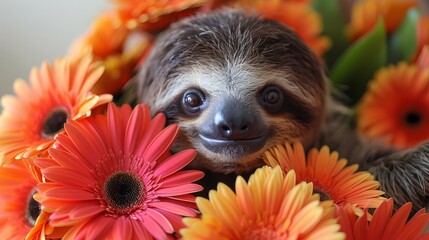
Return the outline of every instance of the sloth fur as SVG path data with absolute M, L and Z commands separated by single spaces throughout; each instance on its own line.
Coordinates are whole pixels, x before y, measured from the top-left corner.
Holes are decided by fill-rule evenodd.
M 199 154 L 190 167 L 205 170 L 206 174 L 203 184 L 206 189 L 214 188 L 219 181 L 225 182 L 234 181 L 236 174 L 247 174 L 263 164 L 260 155 L 269 148 L 287 142 L 301 141 L 307 148 L 327 145 L 349 160 L 349 164 L 358 163 L 362 170 L 368 170 L 373 173 L 388 197 L 393 197 L 397 207 L 412 200 L 414 211 L 426 206 L 429 186 L 429 143 L 414 149 L 398 152 L 393 149 L 387 149 L 359 137 L 349 123 L 349 111 L 335 100 L 321 62 L 293 31 L 280 23 L 236 10 L 224 9 L 216 12 L 196 16 L 175 23 L 159 37 L 137 77 L 137 93 L 139 102 L 146 102 L 154 113 L 165 112 L 168 124 L 177 123 L 181 130 L 172 151 L 195 148 Z

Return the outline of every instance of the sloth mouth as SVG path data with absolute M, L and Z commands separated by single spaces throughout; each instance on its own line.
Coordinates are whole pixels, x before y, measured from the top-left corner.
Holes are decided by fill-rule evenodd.
M 204 147 L 213 152 L 219 154 L 227 155 L 237 157 L 242 157 L 258 151 L 262 149 L 265 145 L 267 139 L 267 135 L 263 135 L 258 137 L 246 139 L 221 139 L 208 137 L 201 134 L 198 135 Z

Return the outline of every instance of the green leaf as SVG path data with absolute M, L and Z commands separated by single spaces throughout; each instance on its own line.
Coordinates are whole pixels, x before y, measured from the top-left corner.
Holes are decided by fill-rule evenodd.
M 402 60 L 407 61 L 412 57 L 415 52 L 417 48 L 417 23 L 419 16 L 419 12 L 415 9 L 410 9 L 407 14 L 399 28 L 393 34 L 390 38 L 388 44 L 389 50 L 388 63 L 397 63 Z
M 370 33 L 364 36 L 348 47 L 344 53 L 340 57 L 333 67 L 331 73 L 331 79 L 334 85 L 340 89 L 344 90 L 345 94 L 350 98 L 350 104 L 355 104 L 360 98 L 366 90 L 368 81 L 371 80 L 377 70 L 386 65 L 387 59 L 387 55 L 386 32 L 384 28 L 384 24 L 382 18 L 380 20 Z
M 341 9 L 339 4 L 339 0 L 314 0 L 312 6 L 315 11 L 318 12 L 322 19 L 323 23 L 323 28 L 322 35 L 329 37 L 331 41 L 331 47 L 329 51 L 324 55 L 328 68 L 331 68 L 335 61 L 340 55 L 347 47 L 348 43 L 345 33 L 345 21 L 341 12 Z

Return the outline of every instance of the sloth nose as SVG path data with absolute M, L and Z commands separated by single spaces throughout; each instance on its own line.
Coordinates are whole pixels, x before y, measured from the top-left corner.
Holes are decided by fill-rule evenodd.
M 217 129 L 217 135 L 223 138 L 232 139 L 249 139 L 255 137 L 259 135 L 257 130 L 254 126 L 255 122 L 255 116 L 252 112 L 248 111 L 238 110 L 235 108 L 228 107 L 230 108 L 225 108 L 215 114 L 214 122 L 215 128 L 215 132 Z
M 213 134 L 215 136 L 222 138 L 234 140 L 249 139 L 259 137 L 264 134 L 261 130 L 261 128 L 258 123 L 258 118 L 256 113 L 254 109 L 246 105 L 235 101 L 231 103 L 227 101 L 219 107 L 215 113 L 214 118 L 212 124 L 214 124 L 212 128 Z
M 268 136 L 268 128 L 254 103 L 240 101 L 234 98 L 230 99 L 226 98 L 219 102 L 214 102 L 207 115 L 208 121 L 203 122 L 200 129 L 199 136 L 203 146 L 214 153 L 227 155 L 230 157 L 235 157 L 239 158 L 258 151 L 264 147 Z

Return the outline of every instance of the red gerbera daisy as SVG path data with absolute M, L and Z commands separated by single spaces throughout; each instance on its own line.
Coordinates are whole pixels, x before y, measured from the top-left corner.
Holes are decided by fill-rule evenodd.
M 132 111 L 128 105 L 119 108 L 110 103 L 107 116 L 101 115 L 76 122 L 72 120 L 65 124 L 65 133 L 58 136 L 56 147 L 49 150 L 49 152 L 58 165 L 45 168 L 43 173 L 49 182 L 40 184 L 38 188 L 42 205 L 53 210 L 51 225 L 56 226 L 72 226 L 64 237 L 72 239 L 146 239 L 150 238 L 163 239 L 183 226 L 181 220 L 182 216 L 196 216 L 194 197 L 190 194 L 202 190 L 201 186 L 191 183 L 203 177 L 203 172 L 191 170 L 177 172 L 195 157 L 196 151 L 191 149 L 183 151 L 171 156 L 169 150 L 178 132 L 178 125 L 171 125 L 163 130 L 166 118 L 161 113 L 151 121 L 148 107 L 140 104 Z M 42 166 L 51 164 L 46 160 L 37 158 L 36 163 Z
M 429 221 L 429 215 L 423 208 L 419 211 L 409 220 L 409 215 L 413 205 L 410 202 L 399 208 L 396 212 L 392 214 L 393 210 L 393 200 L 391 199 L 382 203 L 375 211 L 370 222 L 368 220 L 367 212 L 363 215 L 357 218 L 350 208 L 337 208 L 337 213 L 341 227 L 341 231 L 347 235 L 346 239 L 353 240 L 363 239 L 370 240 L 400 240 L 405 239 L 410 240 L 425 239 L 429 239 L 429 233 L 424 234 L 424 230 Z

